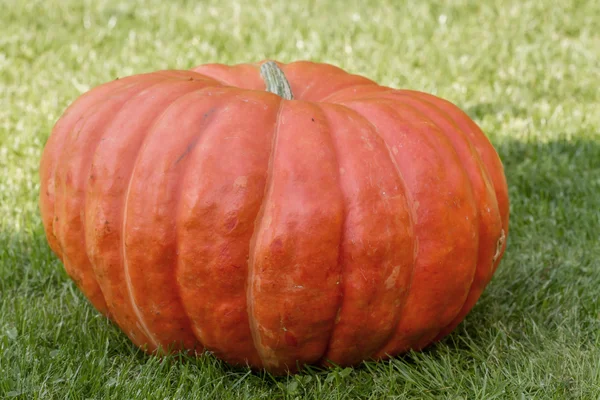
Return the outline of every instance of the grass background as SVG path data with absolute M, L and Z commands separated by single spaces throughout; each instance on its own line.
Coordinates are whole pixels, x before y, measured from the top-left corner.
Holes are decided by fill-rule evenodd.
M 422 2 L 391 0 L 270 1 L 264 0 L 165 1 L 73 0 L 0 1 L 0 398 L 41 399 L 251 399 L 441 398 L 456 399 L 600 398 L 600 70 L 599 1 L 569 0 L 557 2 L 525 0 Z M 238 63 L 268 58 L 286 61 L 301 59 L 329 62 L 391 86 L 417 89 L 443 96 L 465 109 L 487 132 L 503 159 L 510 188 L 512 211 L 508 251 L 500 269 L 473 312 L 451 337 L 422 353 L 403 356 L 388 362 L 366 364 L 354 370 L 308 371 L 293 377 L 278 378 L 231 368 L 208 355 L 195 359 L 158 359 L 139 353 L 116 328 L 99 316 L 76 289 L 47 247 L 37 209 L 39 156 L 54 122 L 73 99 L 93 86 L 119 76 L 165 68 L 188 68 L 206 62 Z

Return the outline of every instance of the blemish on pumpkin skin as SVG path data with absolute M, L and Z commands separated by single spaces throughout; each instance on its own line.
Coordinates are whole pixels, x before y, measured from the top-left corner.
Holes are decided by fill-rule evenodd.
M 195 148 L 195 142 L 197 141 L 194 141 L 187 146 L 185 150 L 178 158 L 175 162 L 175 166 L 176 165 L 186 157 L 193 148 L 194 146 Z
M 225 230 L 229 233 L 233 231 L 237 226 L 239 221 L 238 220 L 236 217 L 231 217 L 225 224 Z
M 186 157 L 196 145 L 198 141 L 198 137 L 196 137 L 186 148 L 182 154 L 178 157 L 174 164 L 175 165 L 176 165 Z M 217 110 L 216 108 L 212 108 L 203 115 L 204 119 L 206 119 L 211 115 Z
M 214 108 L 209 109 L 203 116 L 205 120 L 207 118 L 214 113 L 217 109 L 213 107 Z
M 334 321 L 334 325 L 335 323 L 336 325 L 340 322 L 341 318 L 341 307 L 338 308 Z
M 392 272 L 385 281 L 384 284 L 386 289 L 392 289 L 396 284 L 397 278 L 400 272 L 400 266 L 394 266 Z
M 279 252 L 283 249 L 283 243 L 281 239 L 278 238 L 274 240 L 273 241 L 270 246 L 270 250 L 274 253 Z
M 364 143 L 366 148 L 370 151 L 372 151 L 374 148 L 373 144 L 371 142 L 368 137 L 364 137 L 365 136 L 361 137 L 361 139 Z
M 506 237 L 504 229 L 502 229 L 501 232 L 501 234 L 496 244 L 496 249 L 495 253 L 493 257 L 493 263 L 495 263 L 498 258 L 499 257 L 503 247 L 504 242 Z
M 237 177 L 233 184 L 234 188 L 244 188 L 247 186 L 248 178 L 247 176 L 241 176 Z

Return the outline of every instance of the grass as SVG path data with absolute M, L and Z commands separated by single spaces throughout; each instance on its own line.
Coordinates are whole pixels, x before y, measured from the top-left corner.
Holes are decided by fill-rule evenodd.
M 159 1 L 75 0 L 30 1 L 0 0 L 0 287 L 0 398 L 26 399 L 348 399 L 446 398 L 451 399 L 600 399 L 600 88 L 600 37 L 597 33 L 600 2 L 571 0 L 552 2 L 525 0 L 428 2 L 347 0 L 282 2 L 262 0 Z M 411 354 L 383 363 L 366 363 L 357 369 L 309 370 L 295 376 L 279 378 L 231 368 L 212 357 L 157 360 L 138 352 L 116 328 L 98 315 L 75 288 L 46 244 L 37 209 L 38 159 L 52 126 L 69 102 L 89 87 L 119 76 L 165 68 L 187 68 L 206 62 L 234 63 L 264 59 L 327 61 L 391 86 L 424 90 L 452 100 L 466 110 L 487 131 L 505 163 L 513 206 L 508 251 L 500 269 L 473 312 L 451 337 L 419 354 Z

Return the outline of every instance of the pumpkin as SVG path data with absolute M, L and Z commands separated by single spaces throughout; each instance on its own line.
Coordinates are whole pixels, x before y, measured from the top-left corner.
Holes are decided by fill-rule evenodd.
M 446 100 L 421 92 L 388 88 L 330 65 L 308 62 L 284 64 L 271 61 L 233 66 L 208 64 L 189 71 L 169 70 L 131 76 L 98 86 L 78 98 L 57 122 L 44 149 L 40 167 L 40 207 L 48 243 L 62 261 L 66 271 L 93 305 L 115 322 L 134 343 L 149 352 L 210 351 L 227 362 L 280 373 L 293 372 L 305 364 L 349 366 L 423 348 L 450 333 L 471 310 L 497 268 L 505 248 L 509 214 L 507 186 L 500 158 L 484 134 L 464 112 Z

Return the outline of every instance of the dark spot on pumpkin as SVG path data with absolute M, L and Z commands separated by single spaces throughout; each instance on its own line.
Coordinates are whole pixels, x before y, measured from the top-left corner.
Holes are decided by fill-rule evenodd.
M 272 252 L 281 252 L 283 249 L 283 243 L 281 239 L 279 238 L 276 239 L 272 241 L 270 248 Z
M 315 119 L 313 118 L 311 118 L 312 122 L 315 122 Z
M 216 108 L 211 108 L 208 112 L 204 113 L 203 117 L 206 118 L 207 118 L 211 115 L 216 111 Z
M 183 153 L 179 156 L 175 162 L 176 166 L 182 159 L 186 157 L 189 153 L 195 146 L 198 140 L 197 136 L 186 148 Z M 204 119 L 208 118 L 208 117 L 216 111 L 216 108 L 211 108 L 210 110 L 203 115 Z
M 193 77 L 189 77 L 189 81 L 193 81 L 194 80 Z
M 238 224 L 238 219 L 234 216 L 227 220 L 224 226 L 227 232 L 229 232 L 233 231 Z
M 182 159 L 186 157 L 193 148 L 195 145 L 196 141 L 194 141 L 187 146 L 185 150 L 179 157 L 175 162 L 175 165 L 177 165 Z

